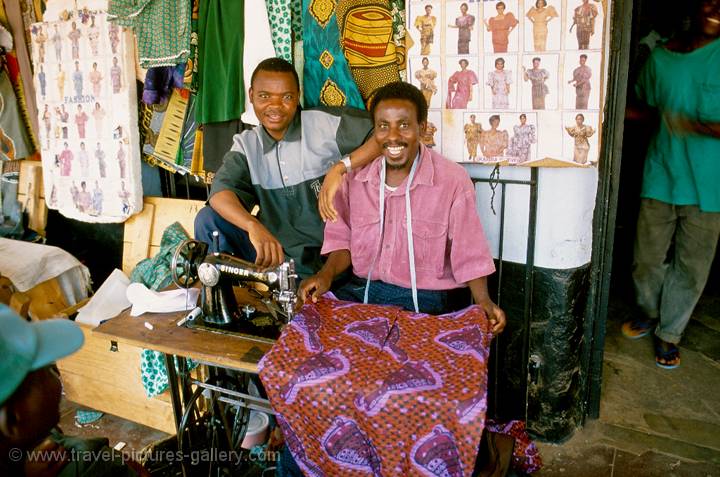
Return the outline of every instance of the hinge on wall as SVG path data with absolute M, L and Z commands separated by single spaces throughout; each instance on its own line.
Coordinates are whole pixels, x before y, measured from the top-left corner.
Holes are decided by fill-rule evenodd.
M 117 341 L 111 340 L 110 347 L 110 352 L 118 352 L 119 350 Z

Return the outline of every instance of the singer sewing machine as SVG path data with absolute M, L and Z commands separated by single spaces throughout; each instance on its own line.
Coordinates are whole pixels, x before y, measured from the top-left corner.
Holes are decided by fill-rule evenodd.
M 297 278 L 293 259 L 272 269 L 263 269 L 254 264 L 223 253 L 208 253 L 209 244 L 194 240 L 186 240 L 178 246 L 172 260 L 171 272 L 174 283 L 181 288 L 191 288 L 199 281 L 201 286 L 200 315 L 191 314 L 185 324 L 187 327 L 242 335 L 273 340 L 279 336 L 283 326 L 292 318 L 297 299 Z M 244 289 L 237 293 L 236 286 Z

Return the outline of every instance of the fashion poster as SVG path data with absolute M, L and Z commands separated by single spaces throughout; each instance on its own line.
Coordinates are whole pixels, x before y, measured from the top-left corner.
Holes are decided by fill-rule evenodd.
M 407 4 L 408 32 L 414 42 L 408 51 L 408 80 L 420 88 L 429 106 L 429 123 L 424 142 L 453 161 L 531 167 L 591 167 L 597 165 L 600 149 L 602 108 L 606 78 L 605 65 L 608 51 L 606 25 L 610 4 L 609 0 L 534 0 L 434 1 L 408 0 Z
M 105 12 L 83 10 L 71 12 L 66 20 L 37 23 L 31 26 L 31 34 L 34 39 L 32 57 L 39 110 L 40 138 L 46 202 L 49 208 L 58 210 L 65 216 L 89 222 L 121 222 L 142 209 L 142 192 L 138 138 L 133 43 L 131 35 L 116 25 L 107 22 Z

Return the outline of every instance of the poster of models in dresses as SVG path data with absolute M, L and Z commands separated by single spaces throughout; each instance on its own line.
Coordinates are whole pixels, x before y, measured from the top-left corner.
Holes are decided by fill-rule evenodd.
M 414 43 L 408 51 L 408 80 L 420 88 L 429 105 L 429 126 L 423 140 L 448 158 L 460 162 L 529 166 L 584 167 L 597 165 L 600 146 L 600 126 L 605 79 L 604 62 L 605 26 L 610 2 L 606 0 L 483 0 L 468 1 L 441 0 L 408 0 L 407 5 L 408 30 Z
M 107 21 L 105 12 L 84 10 L 71 12 L 67 20 L 32 24 L 31 35 L 33 44 L 32 57 L 40 118 L 40 139 L 46 202 L 49 208 L 58 210 L 65 216 L 89 222 L 121 222 L 142 209 L 142 194 L 137 117 L 133 43 L 131 35 Z

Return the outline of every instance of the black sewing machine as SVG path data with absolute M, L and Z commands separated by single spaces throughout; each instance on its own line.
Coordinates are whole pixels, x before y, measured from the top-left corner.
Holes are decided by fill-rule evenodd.
M 293 259 L 273 269 L 262 269 L 251 263 L 223 253 L 208 253 L 209 244 L 194 240 L 186 240 L 179 245 L 173 257 L 171 271 L 174 283 L 181 288 L 190 288 L 199 280 L 202 287 L 201 294 L 200 315 L 187 321 L 185 326 L 216 331 L 238 333 L 253 337 L 276 339 L 284 325 L 291 320 L 297 300 L 297 278 Z M 237 294 L 241 297 L 242 303 L 238 303 L 235 286 L 242 288 Z

